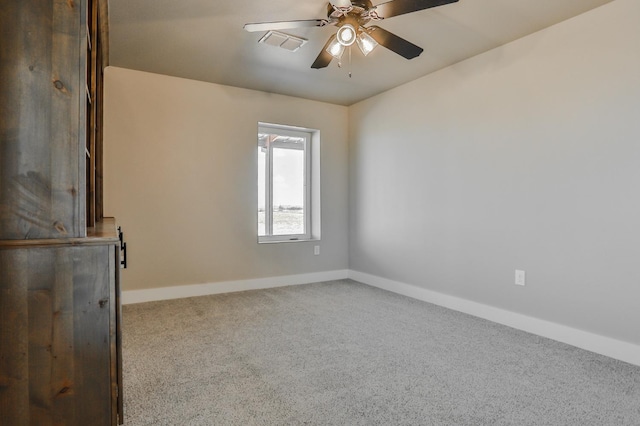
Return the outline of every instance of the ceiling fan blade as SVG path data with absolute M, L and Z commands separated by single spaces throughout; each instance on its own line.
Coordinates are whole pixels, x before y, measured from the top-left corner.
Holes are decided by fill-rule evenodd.
M 252 32 L 288 29 L 314 27 L 321 27 L 328 24 L 330 22 L 325 19 L 313 19 L 311 20 L 280 21 L 279 22 L 249 23 L 244 25 L 244 30 Z
M 404 14 L 444 5 L 456 2 L 460 0 L 393 0 L 379 4 L 373 8 L 375 14 L 379 19 L 383 19 Z
M 335 40 L 336 36 L 332 35 L 322 49 L 320 53 L 314 62 L 311 66 L 311 68 L 316 69 L 327 67 L 330 63 L 333 57 L 327 50 L 330 44 Z
M 408 59 L 412 59 L 420 55 L 423 51 L 423 49 L 416 45 L 396 35 L 377 26 L 372 26 L 367 28 L 369 34 L 376 42 L 394 52 Z

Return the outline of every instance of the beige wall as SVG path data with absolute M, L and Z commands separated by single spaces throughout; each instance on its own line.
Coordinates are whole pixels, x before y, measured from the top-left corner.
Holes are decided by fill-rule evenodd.
M 124 289 L 128 290 L 301 274 L 346 269 L 348 240 L 347 108 L 290 97 L 110 67 L 105 72 L 105 214 L 115 216 L 125 233 L 129 249 L 129 268 L 123 272 Z M 321 159 L 322 241 L 304 242 L 278 244 L 257 244 L 257 209 L 256 134 L 258 121 L 268 122 L 319 129 L 321 134 Z M 313 245 L 321 245 L 321 255 L 313 256 Z
M 640 106 L 640 1 L 617 0 L 595 10 L 350 107 L 350 269 L 638 344 L 640 340 Z M 514 286 L 514 269 L 524 269 L 528 275 L 526 287 Z

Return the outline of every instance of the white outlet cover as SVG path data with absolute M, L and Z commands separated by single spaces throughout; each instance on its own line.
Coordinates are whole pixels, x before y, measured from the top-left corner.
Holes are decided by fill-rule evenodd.
M 515 270 L 515 283 L 516 285 L 525 286 L 525 271 L 523 270 Z

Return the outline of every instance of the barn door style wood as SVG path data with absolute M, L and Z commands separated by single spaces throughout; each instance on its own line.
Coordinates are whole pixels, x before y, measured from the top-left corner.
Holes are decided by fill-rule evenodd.
M 3 424 L 12 425 L 114 425 L 111 381 L 112 361 L 116 358 L 112 323 L 116 311 L 111 304 L 111 294 L 115 281 L 113 262 L 115 247 L 111 244 L 85 247 L 52 247 L 0 249 L 0 308 L 2 312 L 0 334 L 0 404 Z
M 0 27 L 2 31 L 2 48 L 0 52 L 0 79 L 2 86 L 0 93 L 0 164 L 0 240 L 72 237 L 83 237 L 86 231 L 84 154 L 86 121 L 85 106 L 86 93 L 85 80 L 86 48 L 82 37 L 86 32 L 86 1 L 32 0 L 4 0 L 0 11 Z

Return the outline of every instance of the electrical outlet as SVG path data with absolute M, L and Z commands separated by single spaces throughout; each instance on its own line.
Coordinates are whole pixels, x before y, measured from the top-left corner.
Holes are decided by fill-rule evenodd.
M 515 270 L 515 283 L 516 285 L 525 286 L 525 271 L 523 270 Z
M 314 255 L 319 255 L 320 253 L 320 247 L 319 245 L 315 245 L 314 248 Z

